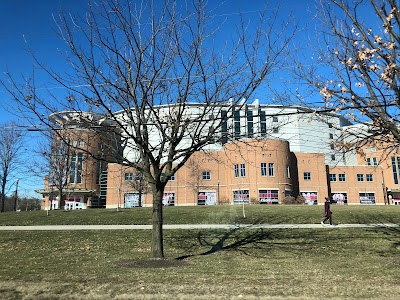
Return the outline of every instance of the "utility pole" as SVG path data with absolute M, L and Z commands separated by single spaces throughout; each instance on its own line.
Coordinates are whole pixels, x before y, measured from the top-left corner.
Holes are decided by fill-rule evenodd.
M 18 187 L 19 179 L 16 179 L 16 188 L 15 192 L 14 205 L 14 211 L 17 211 L 17 207 L 18 191 Z

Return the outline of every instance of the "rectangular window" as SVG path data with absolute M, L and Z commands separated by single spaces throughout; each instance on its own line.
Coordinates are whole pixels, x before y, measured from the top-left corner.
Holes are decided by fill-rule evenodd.
M 163 206 L 174 206 L 175 204 L 175 193 L 173 192 L 167 192 L 163 194 L 163 201 L 162 199 Z
M 273 163 L 269 163 L 268 166 L 268 175 L 271 177 L 275 176 L 274 175 L 274 165 Z
M 399 176 L 400 168 L 400 157 L 397 157 L 397 170 Z
M 331 160 L 334 161 L 336 160 L 335 155 L 333 153 L 331 156 Z
M 333 139 L 334 138 L 332 133 L 330 133 L 329 136 L 330 139 Z
M 373 174 L 366 174 L 366 181 L 368 182 L 372 182 L 373 180 Z
M 71 158 L 70 171 L 70 183 L 82 183 L 82 179 L 83 157 L 83 153 L 77 153 L 79 154 L 73 153 Z
M 342 173 L 344 174 L 339 174 L 339 181 L 342 182 L 346 181 L 346 174 Z
M 202 174 L 202 179 L 205 180 L 210 180 L 211 178 L 210 171 L 203 171 Z
M 75 183 L 76 169 L 76 153 L 73 153 L 72 155 L 70 167 L 70 183 Z
M 265 190 L 259 190 L 259 200 L 261 204 L 277 204 L 279 203 L 278 199 L 279 191 L 277 190 L 267 189 Z
M 278 117 L 277 116 L 273 116 L 273 120 L 271 121 L 275 122 L 278 122 Z
M 78 153 L 77 162 L 77 176 L 76 183 L 82 183 L 82 176 L 83 160 L 83 153 Z
M 279 127 L 274 127 L 273 129 L 273 133 L 279 133 Z
M 375 204 L 375 194 L 373 193 L 359 193 L 360 203 L 361 204 Z
M 175 174 L 171 176 L 169 180 L 171 181 L 175 181 L 176 179 Z
M 329 174 L 330 181 L 332 182 L 336 182 L 337 176 L 336 178 L 336 174 Z
M 376 166 L 378 165 L 377 160 L 377 158 L 375 157 L 373 157 L 373 165 Z
M 330 143 L 330 149 L 333 150 L 335 149 L 335 147 L 334 143 Z
M 259 109 L 260 125 L 261 137 L 265 137 L 266 135 L 267 130 L 266 129 L 266 116 L 265 111 L 261 111 L 261 109 Z
M 138 181 L 139 181 L 143 180 L 143 176 L 142 173 L 138 172 L 135 174 L 135 180 Z M 131 174 L 133 175 L 132 172 Z
M 216 192 L 204 191 L 206 192 L 198 192 L 198 197 L 197 204 L 200 205 L 215 205 L 216 203 Z
M 304 180 L 311 180 L 311 173 L 309 172 L 304 172 L 303 176 Z
M 240 165 L 236 164 L 234 166 L 234 174 L 235 178 L 238 178 L 239 176 L 239 166 Z
M 249 110 L 247 110 L 247 129 L 248 137 L 253 137 L 254 132 L 253 119 L 253 111 Z
M 290 178 L 290 166 L 288 165 L 286 165 L 286 177 L 289 178 Z
M 392 164 L 392 168 L 394 181 L 395 184 L 398 184 L 398 179 L 397 168 L 396 164 L 395 157 L 391 157 Z
M 317 205 L 318 203 L 318 193 L 316 192 L 301 192 L 301 196 L 304 198 L 305 202 L 305 204 L 312 205 Z
M 332 196 L 332 203 L 339 204 L 337 205 L 342 205 L 347 204 L 347 193 L 343 193 L 339 192 L 341 193 L 334 193 Z
M 125 173 L 124 175 L 125 181 L 132 181 L 133 179 L 133 173 L 127 172 L 129 173 Z
M 240 175 L 241 177 L 245 177 L 246 175 L 246 168 L 245 164 L 240 164 Z
M 359 182 L 363 182 L 364 180 L 364 174 L 357 174 L 357 181 Z
M 371 158 L 367 158 L 366 161 L 367 165 L 370 166 L 371 164 Z
M 234 111 L 234 137 L 236 140 L 240 139 L 241 128 L 240 127 L 240 111 Z
M 222 110 L 221 113 L 221 120 L 222 118 L 221 127 L 221 142 L 222 144 L 226 144 L 228 140 L 228 131 L 227 120 L 228 122 L 227 112 L 226 110 Z
M 266 163 L 261 163 L 261 176 L 267 176 L 267 168 Z
M 245 204 L 249 203 L 249 190 L 235 190 L 237 191 L 233 191 L 233 199 L 234 204 Z

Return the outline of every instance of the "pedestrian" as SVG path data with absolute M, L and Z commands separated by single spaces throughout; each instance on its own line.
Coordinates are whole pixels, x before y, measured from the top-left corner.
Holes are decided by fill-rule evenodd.
M 332 210 L 331 212 L 330 207 L 331 201 L 329 197 L 325 197 L 324 210 L 324 218 L 321 222 L 321 226 L 322 225 L 329 219 L 330 223 L 330 225 L 333 225 L 332 220 Z

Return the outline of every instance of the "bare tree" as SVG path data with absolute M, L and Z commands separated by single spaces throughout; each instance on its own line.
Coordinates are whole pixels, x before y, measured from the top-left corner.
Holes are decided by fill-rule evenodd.
M 59 85 L 68 91 L 66 98 L 57 97 L 50 88 L 44 93 L 45 89 L 35 84 L 35 74 L 25 79 L 24 84 L 19 84 L 11 74 L 2 83 L 16 101 L 21 112 L 35 123 L 39 120 L 54 130 L 60 129 L 45 116 L 57 111 L 91 111 L 104 114 L 105 118 L 113 120 L 111 127 L 97 127 L 92 130 L 114 130 L 119 133 L 125 151 L 114 153 L 120 163 L 132 167 L 143 175 L 153 194 L 153 222 L 152 256 L 156 258 L 164 258 L 162 203 L 164 190 L 168 181 L 188 160 L 194 153 L 216 142 L 216 137 L 228 138 L 220 131 L 228 118 L 245 105 L 246 101 L 269 77 L 282 63 L 285 51 L 296 30 L 296 26 L 285 22 L 278 24 L 278 9 L 261 11 L 250 18 L 242 17 L 234 33 L 225 31 L 223 18 L 203 0 L 185 1 L 144 1 L 140 2 L 101 0 L 89 4 L 88 11 L 82 19 L 68 14 L 60 14 L 56 21 L 56 28 L 59 36 L 65 43 L 66 48 L 62 50 L 64 59 L 70 69 L 63 74 L 46 66 L 34 55 L 37 64 Z M 87 117 L 87 126 L 91 126 Z
M 361 147 L 367 144 L 379 144 L 379 148 L 392 146 L 400 141 L 399 115 L 400 101 L 400 13 L 399 2 L 395 0 L 360 0 L 356 1 L 342 0 L 320 1 L 320 20 L 322 24 L 319 28 L 319 50 L 314 56 L 314 63 L 309 60 L 296 61 L 295 77 L 307 83 L 311 89 L 323 98 L 322 106 L 318 103 L 309 104 L 317 111 L 330 111 L 342 113 L 350 121 L 364 125 L 358 129 L 346 132 L 348 144 L 344 145 L 348 148 Z
M 43 139 L 39 141 L 37 149 L 38 158 L 34 163 L 32 172 L 39 176 L 46 178 L 47 184 L 47 188 L 51 190 L 49 194 L 49 209 L 52 209 L 53 191 L 57 196 L 58 203 L 57 207 L 60 208 L 62 202 L 63 190 L 67 187 L 70 163 L 70 156 L 71 154 L 69 145 L 62 139 L 60 139 L 51 132 L 50 135 L 45 134 Z
M 23 136 L 20 130 L 18 130 L 17 125 L 12 123 L 4 125 L 0 127 L 0 183 L 1 187 L 0 194 L 0 204 L 1 206 L 0 211 L 4 212 L 5 197 L 7 192 L 7 186 L 9 183 L 10 179 L 21 166 L 19 154 L 20 155 L 23 149 Z

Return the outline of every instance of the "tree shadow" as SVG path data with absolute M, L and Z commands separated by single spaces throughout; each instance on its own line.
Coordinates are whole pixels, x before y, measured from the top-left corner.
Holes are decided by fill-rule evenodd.
M 206 231 L 208 232 L 201 231 L 197 231 L 193 237 L 193 233 L 188 233 L 176 239 L 179 247 L 184 249 L 188 252 L 192 252 L 194 249 L 198 249 L 199 246 L 204 247 L 210 247 L 210 249 L 201 253 L 184 255 L 176 258 L 177 260 L 181 260 L 195 256 L 203 256 L 212 254 L 220 251 L 231 250 L 240 250 L 245 253 L 247 252 L 242 249 L 242 247 L 248 244 L 258 243 L 266 239 L 270 236 L 270 233 L 265 232 L 261 229 L 257 229 L 256 232 L 249 232 L 249 234 L 241 235 L 236 234 L 244 228 L 238 226 L 225 232 L 223 232 L 216 230 Z M 225 243 L 229 240 L 233 240 L 231 243 Z
M 282 230 L 270 230 L 262 228 L 252 228 L 249 226 L 238 226 L 227 231 L 215 230 L 188 231 L 179 236 L 174 236 L 171 241 L 177 248 L 182 249 L 187 253 L 192 253 L 177 257 L 176 260 L 183 260 L 192 257 L 209 255 L 223 251 L 238 251 L 244 255 L 259 256 L 266 256 L 269 250 L 274 249 L 278 249 L 286 251 L 299 251 L 312 244 L 317 240 L 322 244 L 328 243 L 330 237 L 324 237 L 319 233 L 307 232 L 307 240 L 294 233 Z M 197 254 L 199 247 L 209 249 Z M 284 237 L 285 241 L 281 241 Z

